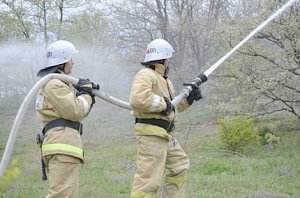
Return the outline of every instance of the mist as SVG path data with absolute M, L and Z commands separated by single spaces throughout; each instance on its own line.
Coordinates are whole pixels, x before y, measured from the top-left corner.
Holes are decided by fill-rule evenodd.
M 14 42 L 10 43 L 6 42 L 7 43 L 0 43 L 0 69 L 1 81 L 6 80 L 11 80 L 18 83 L 22 82 L 24 80 L 28 80 L 27 77 L 32 77 L 41 64 L 43 65 L 45 55 L 45 51 L 42 47 L 32 43 L 24 42 L 18 42 L 20 43 Z M 27 74 L 30 76 L 23 75 Z
M 77 78 L 88 78 L 95 83 L 100 85 L 100 89 L 110 94 L 123 100 L 128 100 L 128 97 L 133 75 L 132 69 L 136 65 L 131 65 L 127 63 L 123 60 L 116 54 L 111 54 L 107 57 L 106 54 L 102 54 L 101 51 L 96 51 L 88 46 L 80 46 L 76 48 L 80 52 L 74 55 L 75 65 L 74 63 L 73 71 L 71 75 Z
M 129 95 L 132 79 L 136 72 L 140 68 L 139 64 L 131 64 L 123 58 L 117 54 L 108 53 L 104 53 L 105 49 L 94 49 L 87 46 L 75 46 L 79 52 L 73 56 L 75 62 L 71 76 L 78 78 L 88 78 L 93 82 L 99 85 L 101 90 L 110 95 L 126 102 L 128 102 Z M 91 128 L 89 132 L 102 133 L 105 135 L 111 135 L 123 133 L 132 134 L 133 136 L 133 128 L 134 122 L 129 110 L 116 106 L 99 98 L 96 98 L 96 102 L 91 112 L 85 122 L 87 126 Z
M 44 46 L 26 42 L 15 42 L 13 43 L 2 43 L 0 46 L 0 69 L 1 103 L 3 117 L 9 113 L 14 118 L 23 100 L 32 87 L 40 78 L 35 75 L 40 69 L 45 67 L 46 53 Z M 95 50 L 87 46 L 77 46 L 75 42 L 74 44 L 79 52 L 73 56 L 74 64 L 72 72 L 70 76 L 77 78 L 87 78 L 96 84 L 99 84 L 101 90 L 123 101 L 128 102 L 129 93 L 133 76 L 139 68 L 139 64 L 129 64 L 117 54 L 108 54 L 103 53 L 102 49 Z M 133 124 L 128 124 L 128 120 L 133 120 L 129 110 L 121 108 L 100 99 L 96 97 L 96 102 L 92 110 L 83 123 L 86 123 L 85 130 L 97 133 L 106 133 L 108 130 L 110 134 L 114 133 L 116 134 L 128 132 L 128 128 L 133 126 Z M 27 111 L 34 112 L 33 107 L 35 101 L 31 101 L 33 105 Z M 109 124 L 114 122 L 118 123 L 117 125 Z M 12 118 L 11 125 L 14 122 Z M 32 116 L 35 116 L 33 112 Z

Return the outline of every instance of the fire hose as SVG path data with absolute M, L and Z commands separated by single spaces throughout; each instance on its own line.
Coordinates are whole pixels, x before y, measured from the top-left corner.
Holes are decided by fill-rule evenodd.
M 19 109 L 13 124 L 2 158 L 0 166 L 0 177 L 2 177 L 6 171 L 7 167 L 9 163 L 12 152 L 14 146 L 20 126 L 26 111 L 30 103 L 37 94 L 40 89 L 50 80 L 55 78 L 74 85 L 78 84 L 78 79 L 66 75 L 56 74 L 48 74 L 39 80 L 32 88 L 26 96 L 21 105 Z M 229 57 L 240 47 L 251 38 L 259 31 L 267 25 L 271 21 L 276 17 L 282 13 L 286 8 L 292 5 L 296 0 L 290 0 L 285 4 L 267 19 L 251 32 L 237 45 L 225 55 L 221 58 L 206 71 L 202 74 L 198 75 L 192 82 L 181 91 L 181 93 L 172 100 L 172 105 L 177 106 L 181 100 L 187 97 L 192 90 L 194 86 L 198 86 L 207 80 L 208 76 L 214 71 Z M 128 103 L 118 99 L 100 90 L 93 90 L 93 94 L 98 97 L 119 107 L 131 110 L 132 108 Z
M 52 79 L 58 79 L 71 84 L 75 85 L 77 84 L 79 80 L 75 78 L 65 75 L 60 74 L 56 74 L 52 73 L 54 74 L 49 74 L 40 79 L 31 89 L 24 99 L 19 109 L 15 119 L 9 136 L 1 162 L 0 167 L 0 177 L 3 176 L 7 168 L 12 152 L 13 147 L 15 143 L 18 132 L 22 121 L 25 114 L 26 110 L 31 103 L 30 103 L 34 98 L 37 94 L 40 89 L 49 81 Z M 93 90 L 93 94 L 98 97 L 113 104 L 123 108 L 128 109 L 130 110 L 131 108 L 129 104 L 110 95 L 100 90 Z
M 192 89 L 193 86 L 198 86 L 202 83 L 206 81 L 207 77 L 214 71 L 229 57 L 239 48 L 246 42 L 262 29 L 271 21 L 279 15 L 282 14 L 285 9 L 290 6 L 297 0 L 290 0 L 270 16 L 268 19 L 263 22 L 252 31 L 239 43 L 226 54 L 215 63 L 206 71 L 202 74 L 198 75 L 198 77 L 191 82 L 189 86 L 185 87 L 177 97 L 172 101 L 173 105 L 177 106 L 182 99 L 187 97 Z

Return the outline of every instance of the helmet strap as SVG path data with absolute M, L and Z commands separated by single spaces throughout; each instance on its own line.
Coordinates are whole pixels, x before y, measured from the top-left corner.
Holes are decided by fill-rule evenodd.
M 169 71 L 169 69 L 170 71 L 169 66 L 165 66 L 165 68 L 164 77 L 167 78 L 168 76 Z

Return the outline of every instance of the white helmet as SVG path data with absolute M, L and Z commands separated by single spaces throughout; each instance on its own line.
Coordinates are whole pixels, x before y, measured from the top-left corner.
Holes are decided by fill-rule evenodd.
M 59 66 L 60 65 L 69 61 L 70 61 L 73 55 L 74 54 L 78 52 L 73 44 L 68 41 L 62 40 L 60 40 L 53 43 L 48 47 L 47 52 L 47 60 L 46 67 L 40 70 L 37 75 L 38 76 L 42 77 L 50 73 L 52 73 L 56 71 Z
M 45 66 L 49 67 L 59 65 L 67 62 L 70 61 L 73 55 L 74 54 L 78 52 L 73 44 L 67 41 L 63 40 L 60 40 L 53 43 L 48 47 L 47 52 L 47 65 Z
M 172 54 L 174 51 L 173 47 L 166 41 L 162 39 L 156 39 L 154 40 L 148 44 L 146 51 L 146 55 L 144 61 L 144 62 L 148 62 L 158 60 L 167 59 L 173 56 L 172 55 Z

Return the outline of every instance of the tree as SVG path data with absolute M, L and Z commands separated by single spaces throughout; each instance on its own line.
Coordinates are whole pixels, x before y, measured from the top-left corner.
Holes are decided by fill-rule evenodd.
M 222 20 L 226 20 L 230 12 L 229 7 L 235 1 L 227 0 L 157 0 L 153 1 L 137 0 L 131 0 L 121 3 L 115 0 L 106 6 L 111 10 L 112 20 L 112 24 L 114 24 L 113 34 L 119 42 L 119 49 L 124 53 L 129 51 L 139 53 L 142 58 L 146 45 L 152 40 L 156 38 L 161 38 L 165 39 L 171 43 L 175 50 L 175 54 L 172 61 L 174 75 L 180 83 L 185 79 L 190 79 L 191 72 L 196 76 L 203 69 L 203 65 L 212 59 L 218 45 L 215 30 Z
M 273 113 L 273 112 L 284 111 L 291 113 L 300 119 L 300 38 L 300 9 L 299 4 L 293 6 L 277 20 L 276 20 L 264 31 L 257 35 L 257 40 L 264 43 L 266 47 L 262 50 L 259 51 L 253 47 L 250 46 L 248 50 L 242 53 L 254 59 L 261 59 L 266 63 L 264 68 L 255 67 L 254 69 L 245 71 L 245 74 L 251 76 L 251 82 L 265 100 L 264 102 L 258 104 L 260 114 Z M 274 9 L 274 4 L 270 4 L 270 10 Z M 275 1 L 279 6 L 281 1 Z
M 244 113 L 258 115 L 264 115 L 283 111 L 288 112 L 300 119 L 300 93 L 299 89 L 300 85 L 300 64 L 299 60 L 300 54 L 300 28 L 299 3 L 295 3 L 290 9 L 286 10 L 282 16 L 272 22 L 262 31 L 239 51 L 239 55 L 230 64 L 227 69 L 223 69 L 222 77 L 227 77 L 222 80 L 227 87 L 222 86 L 222 89 L 225 89 L 228 97 L 219 95 L 219 97 L 227 98 L 227 100 L 222 100 L 224 103 L 223 107 L 230 103 L 235 105 L 230 105 L 230 111 L 237 113 Z M 237 39 L 241 40 L 240 36 L 245 32 L 240 30 L 250 30 L 249 26 L 253 26 L 253 22 L 265 20 L 268 16 L 282 5 L 281 1 L 261 1 L 268 12 L 253 15 L 248 20 L 244 20 L 236 26 L 237 32 L 230 30 L 230 34 L 227 29 L 228 40 L 231 47 L 233 47 L 233 43 L 237 43 Z M 240 96 L 231 90 L 239 89 Z M 222 93 L 220 88 L 218 94 Z M 237 107 L 234 112 L 234 106 Z
M 73 23 L 67 24 L 64 29 L 68 29 L 64 33 L 66 37 L 70 38 L 72 40 L 76 40 L 78 44 L 79 43 L 83 43 L 86 44 L 101 47 L 103 47 L 114 41 L 105 38 L 110 36 L 107 33 L 108 24 L 107 20 L 100 9 L 90 8 L 83 11 L 79 14 L 69 19 L 74 22 Z
M 68 19 L 77 13 L 73 11 L 88 5 L 86 1 L 68 0 L 57 0 L 53 1 L 49 0 L 0 0 L 0 6 L 3 6 L 0 11 L 0 15 L 3 16 L 0 26 L 3 27 L 3 35 L 12 40 L 30 40 L 39 41 L 42 37 L 42 41 L 47 47 L 49 40 L 60 40 L 63 36 L 62 30 L 66 22 L 67 23 L 74 23 Z
M 3 35 L 7 35 L 8 33 L 13 35 L 19 39 L 22 37 L 26 40 L 30 40 L 31 38 L 31 33 L 30 28 L 31 30 L 31 24 L 27 19 L 27 8 L 28 4 L 26 4 L 26 2 L 22 0 L 13 1 L 5 0 L 1 0 L 0 3 L 6 7 L 6 9 L 2 11 L 1 16 L 2 16 L 0 21 L 4 31 Z

